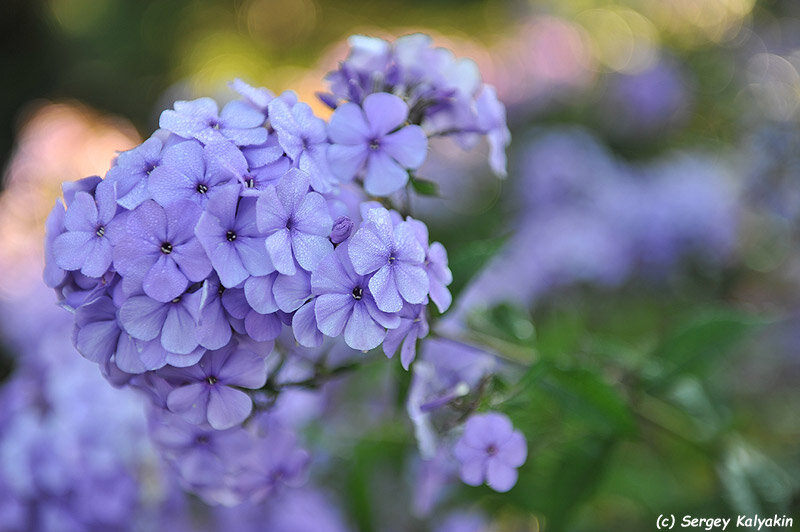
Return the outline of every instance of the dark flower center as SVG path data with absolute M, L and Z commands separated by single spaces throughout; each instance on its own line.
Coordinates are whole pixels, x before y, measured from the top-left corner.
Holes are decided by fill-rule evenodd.
M 363 296 L 363 289 L 359 286 L 358 286 L 353 289 L 352 294 L 355 300 L 361 300 Z
M 220 128 L 220 124 L 217 120 L 213 119 L 212 118 L 209 122 L 209 126 L 214 129 L 217 130 L 221 129 Z
M 237 236 L 235 232 L 231 230 L 228 230 L 226 234 L 226 239 L 230 242 L 232 242 L 236 240 Z
M 286 221 L 286 228 L 290 230 L 292 229 L 294 221 L 291 217 Z
M 208 186 L 202 183 L 199 183 L 196 188 L 197 192 L 203 194 L 207 193 L 209 189 Z
M 396 257 L 392 255 L 390 255 L 388 259 L 388 263 L 391 264 L 392 264 L 396 261 Z
M 99 237 L 103 237 L 105 233 L 105 228 L 103 225 L 99 225 L 96 231 L 96 235 Z
M 210 385 L 213 385 L 217 383 L 218 381 L 218 379 L 214 376 L 209 376 L 206 378 L 206 382 Z
M 225 287 L 224 286 L 220 284 L 217 291 L 219 296 L 220 296 L 224 293 L 225 289 Z
M 150 164 L 146 169 L 145 171 L 147 175 L 150 175 L 157 167 L 157 165 L 155 164 Z
M 204 445 L 209 443 L 209 437 L 205 434 L 200 434 L 202 435 L 198 435 L 195 439 L 196 444 Z
M 172 244 L 168 242 L 165 242 L 161 244 L 161 252 L 165 254 L 169 254 L 172 252 L 173 248 Z
M 179 296 L 170 301 L 174 304 L 180 303 L 181 299 L 181 296 Z
M 255 179 L 252 177 L 248 177 L 245 182 L 246 189 L 247 188 L 254 188 L 255 186 Z
M 494 444 L 489 444 L 486 448 L 486 453 L 490 456 L 494 456 L 498 453 L 498 449 L 496 445 Z
M 377 151 L 380 147 L 380 141 L 376 139 L 372 139 L 369 143 L 369 149 L 373 151 Z

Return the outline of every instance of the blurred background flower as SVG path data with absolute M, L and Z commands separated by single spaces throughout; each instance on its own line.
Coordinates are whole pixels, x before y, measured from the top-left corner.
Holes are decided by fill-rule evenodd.
M 0 55 L 8 81 L 0 89 L 0 159 L 3 165 L 0 229 L 0 530 L 153 530 L 168 522 L 176 529 L 441 531 L 648 529 L 658 513 L 798 515 L 800 496 L 800 396 L 800 288 L 800 5 L 792 0 L 447 0 L 370 2 L 330 0 L 146 0 L 10 1 L 0 7 Z M 486 147 L 467 153 L 447 139 L 431 139 L 433 153 L 418 171 L 419 177 L 438 176 L 438 195 L 412 194 L 410 209 L 449 250 L 454 304 L 436 331 L 483 346 L 524 377 L 501 382 L 450 372 L 446 381 L 426 382 L 449 368 L 434 364 L 429 342 L 410 376 L 393 365 L 366 363 L 362 371 L 317 389 L 283 395 L 270 414 L 302 433 L 317 465 L 311 482 L 265 504 L 221 510 L 184 496 L 172 464 L 160 462 L 147 435 L 142 398 L 112 388 L 71 346 L 70 318 L 41 285 L 44 220 L 59 194 L 59 182 L 105 174 L 116 153 L 133 147 L 157 128 L 159 112 L 177 100 L 209 95 L 224 101 L 233 97 L 225 84 L 236 76 L 277 93 L 291 88 L 322 117 L 331 112 L 314 94 L 324 89 L 322 78 L 344 58 L 351 33 L 390 38 L 422 31 L 458 56 L 472 58 L 507 107 L 512 137 L 506 181 L 489 176 Z M 447 455 L 419 456 L 404 401 L 419 392 L 462 394 L 485 386 L 528 441 L 528 461 L 519 471 L 519 484 L 504 496 L 452 483 L 459 471 Z M 310 378 L 320 355 L 288 343 L 309 362 L 281 369 L 287 382 Z M 412 418 L 418 431 L 432 430 L 428 413 Z M 339 360 L 335 345 L 326 347 L 328 359 Z

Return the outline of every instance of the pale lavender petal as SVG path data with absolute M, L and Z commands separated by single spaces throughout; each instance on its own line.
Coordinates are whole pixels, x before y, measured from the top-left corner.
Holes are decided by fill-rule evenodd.
M 154 299 L 161 302 L 167 302 L 182 294 L 188 285 L 188 281 L 185 275 L 179 269 L 176 263 L 166 255 L 161 255 L 153 266 L 145 275 L 143 282 L 143 287 L 145 294 Z
M 496 491 L 502 493 L 509 491 L 516 483 L 519 476 L 516 469 L 508 466 L 495 457 L 487 460 L 486 475 L 486 479 L 487 485 Z
M 293 276 L 278 275 L 273 287 L 274 300 L 279 308 L 285 312 L 293 312 L 305 303 L 311 295 L 310 273 L 300 270 Z
M 515 468 L 521 466 L 525 461 L 527 457 L 527 444 L 524 436 L 520 433 L 515 431 L 502 446 L 496 458 L 508 466 Z
M 408 115 L 408 107 L 402 99 L 394 95 L 387 93 L 374 93 L 365 98 L 363 104 L 364 113 L 371 129 L 372 135 L 376 137 L 383 137 L 388 133 L 403 123 Z
M 329 255 L 333 249 L 333 245 L 327 237 L 304 233 L 297 231 L 292 231 L 291 236 L 291 243 L 295 258 L 300 266 L 307 271 L 312 271 L 316 269 L 322 259 Z
M 274 266 L 277 271 L 286 275 L 294 275 L 296 271 L 295 263 L 292 254 L 292 249 L 289 230 L 284 228 L 277 231 L 268 237 L 265 242 L 266 249 Z
M 397 261 L 392 269 L 397 289 L 404 300 L 410 303 L 415 304 L 423 303 L 428 294 L 429 284 L 428 275 L 422 267 L 403 262 Z
M 223 386 L 213 388 L 209 395 L 207 415 L 209 424 L 216 430 L 224 430 L 240 424 L 250 415 L 253 406 L 252 401 L 248 395 L 241 391 Z
M 98 221 L 98 213 L 94 198 L 88 192 L 77 192 L 72 202 L 66 212 L 65 221 L 65 226 L 68 231 L 84 231 L 93 233 L 96 229 Z
M 370 227 L 362 227 L 352 237 L 348 246 L 348 254 L 354 269 L 358 274 L 363 275 L 371 273 L 386 265 L 391 251 L 390 249 Z
M 135 296 L 126 300 L 120 308 L 119 317 L 120 322 L 126 331 L 135 338 L 142 340 L 151 340 L 158 337 L 166 318 L 168 307 L 164 304 L 146 296 Z
M 324 294 L 317 297 L 314 304 L 316 320 L 320 331 L 327 336 L 332 337 L 336 337 L 341 334 L 356 302 L 352 295 L 348 294 L 335 293 L 333 294 Z
M 62 269 L 71 271 L 78 270 L 83 266 L 91 249 L 89 245 L 90 240 L 95 236 L 92 232 L 65 232 L 54 239 L 53 247 L 56 264 Z
M 264 358 L 244 349 L 239 349 L 234 352 L 225 362 L 217 373 L 217 377 L 227 385 L 231 385 L 254 389 L 261 388 L 265 384 L 267 377 L 267 369 Z
M 353 179 L 365 166 L 368 154 L 368 147 L 361 145 L 332 144 L 328 147 L 327 154 L 328 162 L 330 170 L 339 180 L 344 182 Z
M 388 135 L 381 140 L 380 149 L 384 151 L 405 168 L 415 169 L 422 165 L 427 155 L 427 139 L 425 134 L 419 126 L 413 125 L 409 125 L 392 134 Z
M 301 232 L 321 236 L 328 237 L 331 231 L 333 221 L 330 216 L 325 198 L 317 192 L 309 192 L 301 201 L 294 213 L 294 223 L 293 228 Z
M 273 295 L 273 287 L 277 274 L 274 274 L 262 277 L 251 277 L 245 282 L 244 289 L 246 299 L 250 306 L 260 314 L 267 314 L 272 313 L 278 310 L 278 306 Z
M 396 285 L 394 271 L 400 264 L 395 264 L 394 267 L 386 265 L 378 270 L 369 280 L 369 288 L 375 300 L 377 307 L 384 312 L 398 312 L 402 309 L 403 301 Z M 425 274 L 425 280 L 427 284 L 427 277 Z M 419 301 L 414 302 L 419 304 Z
M 274 314 L 268 314 L 264 315 L 260 314 L 255 311 L 250 311 L 245 318 L 245 328 L 248 335 L 254 340 L 258 342 L 262 342 L 275 339 L 281 334 L 282 323 L 278 317 Z
M 408 181 L 409 177 L 408 172 L 404 168 L 385 152 L 381 151 L 376 151 L 369 154 L 367 162 L 367 170 L 365 175 L 364 186 L 365 190 L 370 194 L 377 196 L 386 196 L 404 187 Z
M 323 334 L 318 330 L 315 313 L 315 305 L 313 301 L 309 301 L 294 313 L 292 321 L 292 327 L 295 338 L 300 345 L 311 348 L 320 346 L 324 339 Z
M 206 411 L 209 400 L 210 386 L 204 382 L 195 382 L 172 390 L 167 397 L 167 406 L 170 411 L 179 414 L 185 419 L 191 423 L 197 424 L 203 421 L 206 416 Z
M 189 312 L 178 304 L 170 304 L 161 334 L 161 345 L 169 352 L 181 355 L 189 353 L 196 349 L 199 344 L 197 330 L 197 325 L 194 319 Z
M 332 142 L 337 144 L 352 145 L 364 145 L 369 141 L 371 133 L 369 126 L 366 121 L 362 109 L 355 103 L 349 102 L 341 105 L 335 110 L 330 119 L 328 126 L 328 135 Z
M 363 302 L 356 302 L 351 316 L 348 320 L 345 328 L 344 335 L 345 343 L 350 347 L 358 350 L 367 351 L 376 347 L 382 342 L 385 336 L 385 329 L 372 319 L 367 310 Z
M 289 213 L 280 201 L 274 186 L 270 186 L 265 189 L 258 198 L 256 206 L 257 214 L 257 223 L 259 231 L 266 233 L 275 230 L 285 228 L 287 220 L 289 219 Z

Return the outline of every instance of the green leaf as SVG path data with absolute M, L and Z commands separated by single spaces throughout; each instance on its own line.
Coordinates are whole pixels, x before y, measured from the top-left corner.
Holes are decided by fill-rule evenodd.
M 718 358 L 726 354 L 757 327 L 764 324 L 766 320 L 733 311 L 721 310 L 696 317 L 670 335 L 655 351 L 654 356 L 661 365 L 661 371 L 651 379 L 650 391 L 660 389 L 674 380 L 677 376 L 684 375 L 704 376 Z
M 565 530 L 571 519 L 575 517 L 577 508 L 592 496 L 604 478 L 607 464 L 614 446 L 614 440 L 610 438 L 580 440 L 564 449 L 561 459 L 552 476 L 547 483 L 549 487 L 543 510 L 547 520 L 547 530 L 558 531 Z
M 432 181 L 427 180 L 412 176 L 410 179 L 411 184 L 415 192 L 423 196 L 440 197 L 438 184 Z
M 569 370 L 553 368 L 547 381 L 549 390 L 564 407 L 580 415 L 585 422 L 600 425 L 611 430 L 619 435 L 631 435 L 636 431 L 636 425 L 634 419 L 626 402 L 618 390 L 603 380 L 602 377 L 591 371 L 580 369 L 573 369 Z

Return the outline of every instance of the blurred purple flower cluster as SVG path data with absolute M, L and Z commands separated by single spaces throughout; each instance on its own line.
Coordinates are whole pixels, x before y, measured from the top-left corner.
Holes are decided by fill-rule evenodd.
M 462 294 L 457 307 L 448 319 L 454 325 L 474 308 L 509 301 L 529 306 L 557 287 L 582 282 L 616 286 L 636 273 L 653 276 L 669 270 L 682 259 L 693 256 L 717 265 L 734 251 L 739 220 L 739 195 L 723 161 L 697 153 L 675 152 L 649 163 L 636 165 L 617 160 L 594 136 L 583 130 L 574 128 L 542 132 L 528 144 L 519 163 L 520 178 L 515 196 L 519 215 L 509 242 Z
M 428 335 L 427 306 L 430 301 L 443 313 L 450 305 L 451 275 L 444 246 L 430 241 L 426 224 L 393 210 L 393 202 L 368 200 L 402 191 L 427 156 L 428 135 L 452 134 L 467 148 L 485 134 L 493 146 L 492 165 L 499 173 L 505 172 L 504 148 L 508 141 L 504 109 L 489 86 L 483 85 L 473 63 L 431 46 L 429 38 L 417 34 L 394 43 L 354 37 L 352 54 L 329 79 L 337 105 L 328 124 L 289 91 L 278 96 L 238 80 L 231 85 L 242 96 L 221 108 L 210 98 L 178 102 L 160 115 L 160 129 L 140 146 L 120 154 L 104 178 L 90 177 L 63 186 L 63 202 L 58 200 L 47 221 L 45 282 L 56 291 L 63 306 L 74 312 L 74 345 L 84 357 L 96 363 L 111 383 L 144 391 L 153 401 L 149 424 L 155 444 L 176 470 L 183 485 L 210 502 L 228 505 L 261 500 L 305 483 L 310 459 L 290 420 L 268 409 L 285 385 L 280 381 L 296 345 L 316 350 L 338 336 L 353 350 L 368 351 L 381 345 L 389 358 L 398 350 L 406 370 L 416 356 L 416 341 Z M 381 90 L 359 91 L 355 83 L 364 75 L 385 80 Z M 489 473 L 490 485 L 509 490 L 511 474 L 506 472 L 501 482 Z

